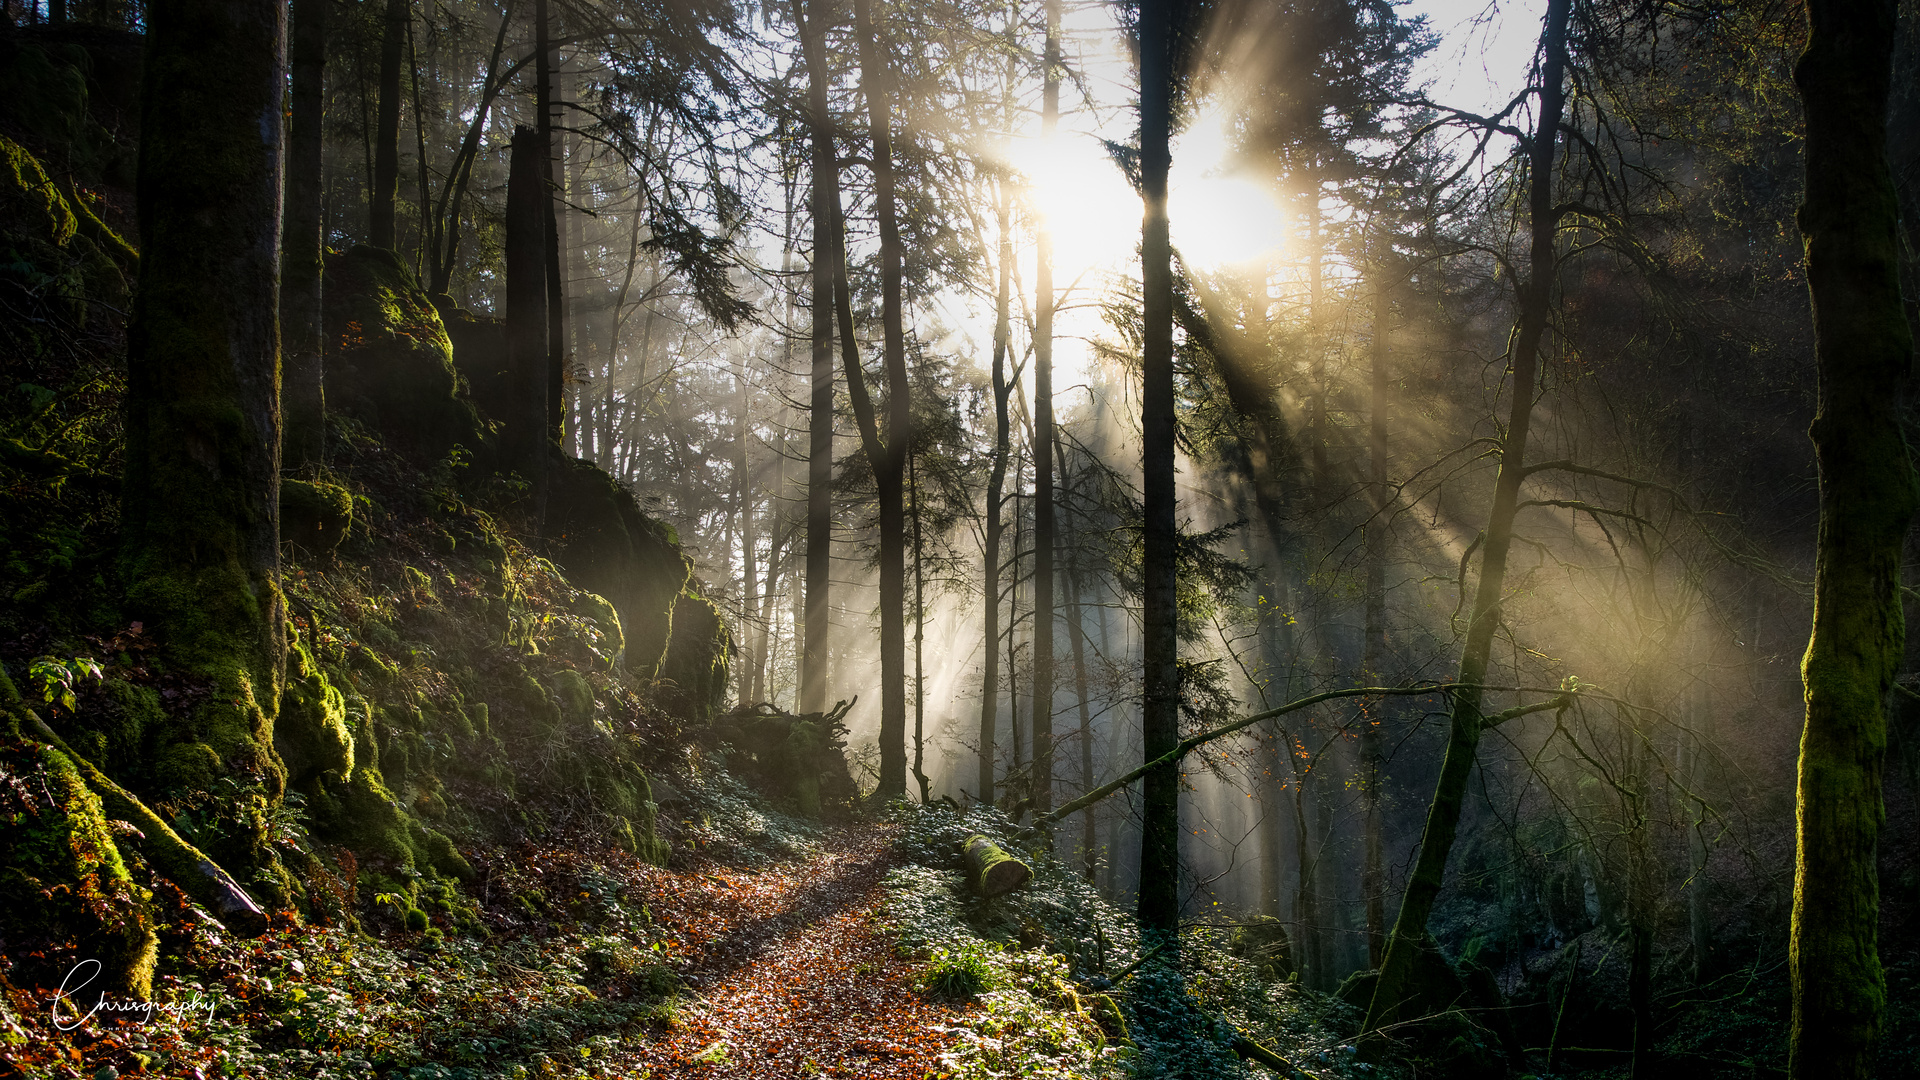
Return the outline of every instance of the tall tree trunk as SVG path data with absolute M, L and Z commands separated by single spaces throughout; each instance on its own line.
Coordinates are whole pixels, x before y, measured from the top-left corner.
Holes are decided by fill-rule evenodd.
M 407 66 L 416 133 L 417 223 L 414 269 L 416 280 L 424 277 L 426 259 L 431 240 L 431 224 L 427 218 L 430 204 L 429 167 L 425 127 L 425 111 L 420 88 L 420 66 L 416 48 L 416 37 L 413 22 L 409 16 L 406 25 Z
M 1323 985 L 1321 940 L 1323 936 L 1318 903 L 1316 868 L 1305 791 L 1312 771 L 1310 766 L 1306 769 L 1295 768 L 1293 778 L 1293 808 L 1296 873 L 1295 914 L 1297 930 L 1295 936 L 1296 957 L 1304 971 L 1306 985 L 1317 988 Z
M 559 50 L 552 43 L 548 0 L 535 0 L 536 42 L 536 129 L 541 145 L 542 176 L 547 197 L 544 206 L 546 236 L 544 252 L 547 298 L 546 438 L 556 448 L 563 443 L 568 358 L 566 293 L 561 252 L 560 214 L 564 193 L 563 164 L 559 159 L 559 145 L 554 136 L 556 103 L 553 98 Z
M 1390 500 L 1387 477 L 1387 405 L 1389 380 L 1391 297 L 1385 253 L 1376 265 L 1369 423 L 1369 470 L 1372 515 L 1365 532 L 1364 679 L 1379 686 L 1386 666 L 1386 545 Z M 1380 813 L 1383 748 L 1381 704 L 1373 705 L 1361 728 L 1359 742 L 1364 842 L 1363 890 L 1366 913 L 1368 966 L 1377 969 L 1384 961 L 1386 934 L 1384 903 L 1386 887 Z
M 286 6 L 262 0 L 154 0 L 147 8 L 137 195 L 142 262 L 128 326 L 128 375 L 120 558 L 128 615 L 143 620 L 164 645 L 169 663 L 212 688 L 209 700 L 195 710 L 188 738 L 207 744 L 228 769 L 257 773 L 271 801 L 280 799 L 286 778 L 272 740 L 284 676 L 285 625 L 279 581 L 280 357 L 278 324 Z M 257 830 L 225 851 L 263 869 L 276 863 L 265 837 Z
M 1172 344 L 1173 295 L 1167 193 L 1170 162 L 1172 5 L 1169 0 L 1140 0 L 1141 168 L 1143 199 L 1143 289 L 1142 420 L 1144 516 L 1143 587 L 1144 684 L 1142 720 L 1144 760 L 1153 761 L 1174 751 L 1179 739 L 1179 679 L 1177 661 L 1175 413 Z M 1179 769 L 1171 761 L 1144 776 L 1143 825 L 1138 913 L 1143 932 L 1163 937 L 1171 952 L 1179 921 L 1178 862 Z
M 290 119 L 288 129 L 284 235 L 281 259 L 281 320 L 284 429 L 282 444 L 283 466 L 297 467 L 321 461 L 324 453 L 325 420 L 321 314 L 323 241 L 322 228 L 323 192 L 324 78 L 328 0 L 298 0 L 292 6 Z
M 1803 662 L 1806 714 L 1799 759 L 1796 869 L 1790 951 L 1792 1008 L 1789 1073 L 1795 1080 L 1868 1077 L 1885 1005 L 1885 982 L 1877 951 L 1878 896 L 1877 847 L 1884 816 L 1882 781 L 1886 732 L 1884 701 L 1904 655 L 1904 620 L 1900 598 L 1902 549 L 1916 505 L 1915 479 L 1901 425 L 1914 349 L 1898 281 L 1898 206 L 1885 146 L 1896 11 L 1895 0 L 1808 0 L 1810 40 L 1793 73 L 1806 109 L 1806 198 L 1799 212 L 1813 311 L 1818 391 L 1811 433 L 1820 470 L 1820 519 L 1816 548 L 1813 627 Z
M 369 194 L 369 242 L 373 247 L 396 250 L 396 208 L 399 174 L 398 149 L 402 61 L 411 17 L 409 0 L 386 0 L 378 85 L 377 120 L 371 190 Z
M 1032 735 L 1034 754 L 1033 806 L 1036 815 L 1051 810 L 1054 778 L 1052 721 L 1054 681 L 1054 573 L 1055 537 L 1053 473 L 1052 350 L 1056 299 L 1053 281 L 1052 234 L 1043 216 L 1037 240 L 1034 351 L 1034 444 L 1032 449 L 1035 471 L 1035 553 L 1033 626 Z M 1051 142 L 1057 130 L 1060 90 L 1059 1 L 1047 0 L 1041 139 Z
M 1529 277 L 1521 291 L 1519 321 L 1511 363 L 1510 408 L 1488 524 L 1482 544 L 1480 572 L 1457 681 L 1472 687 L 1485 682 L 1499 611 L 1520 488 L 1525 475 L 1525 459 L 1541 342 L 1547 326 L 1555 272 L 1555 230 L 1558 218 L 1553 201 L 1554 162 L 1565 97 L 1566 32 L 1572 0 L 1549 0 L 1542 38 L 1542 76 L 1538 120 L 1528 146 L 1528 209 L 1531 229 Z M 1432 948 L 1426 927 L 1444 876 L 1481 734 L 1481 692 L 1469 688 L 1454 695 L 1447 745 L 1414 869 L 1407 886 L 1368 1014 L 1367 1031 L 1404 1019 L 1401 1012 L 1414 990 L 1417 950 Z
M 566 152 L 563 168 L 567 181 L 566 193 L 569 209 L 564 218 L 566 280 L 572 282 L 572 293 L 584 294 L 590 273 L 585 244 L 585 227 L 592 210 L 588 203 L 585 143 L 578 130 L 568 130 L 564 137 Z M 590 342 L 586 332 L 585 305 L 571 298 L 563 298 L 565 352 L 569 365 L 576 369 L 590 371 Z M 583 387 L 573 390 L 573 419 L 567 423 L 564 433 L 564 443 L 570 455 L 584 456 L 582 440 L 591 436 L 591 429 L 587 422 L 592 396 Z M 569 98 L 578 99 L 580 74 L 574 71 L 565 81 Z
M 808 497 L 806 520 L 804 599 L 805 615 L 799 663 L 798 712 L 820 712 L 826 708 L 832 525 L 831 494 L 834 422 L 833 353 L 836 266 L 841 265 L 838 202 L 839 175 L 829 102 L 824 23 L 809 24 L 803 0 L 793 0 L 793 11 L 808 70 L 808 98 L 811 135 L 811 195 L 813 226 Z
M 548 194 L 542 139 L 536 130 L 522 126 L 515 129 L 511 144 L 504 251 L 506 284 L 505 315 L 509 378 L 517 405 L 516 414 L 507 424 L 506 438 L 513 467 L 531 484 L 531 511 L 536 524 L 545 520 L 548 401 L 547 350 L 549 320 L 545 231 Z
M 1009 183 L 1004 175 L 997 182 L 996 218 L 999 238 L 997 270 L 996 315 L 991 376 L 994 401 L 994 439 L 989 468 L 983 550 L 983 662 L 977 786 L 979 801 L 990 804 L 995 800 L 996 730 L 1000 675 L 999 662 L 1000 547 L 1003 529 L 1001 510 L 1007 462 L 1010 455 L 1009 381 L 1007 367 L 1010 338 L 1010 272 L 1013 256 Z
M 905 740 L 906 684 L 904 630 L 905 560 L 904 466 L 911 441 L 910 388 L 905 358 L 903 294 L 903 252 L 897 219 L 896 184 L 891 145 L 891 78 L 870 16 L 868 0 L 854 0 L 855 28 L 860 50 L 861 82 L 868 106 L 875 208 L 878 221 L 884 365 L 888 394 L 882 458 L 874 462 L 879 511 L 879 582 L 882 715 L 879 734 L 880 766 L 877 799 L 904 797 L 906 770 Z

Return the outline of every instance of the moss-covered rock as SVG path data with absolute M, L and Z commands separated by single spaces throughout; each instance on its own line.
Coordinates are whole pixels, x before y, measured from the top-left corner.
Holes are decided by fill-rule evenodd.
M 289 653 L 287 676 L 279 714 L 275 726 L 275 745 L 287 769 L 290 784 L 299 786 L 321 774 L 332 773 L 344 779 L 351 774 L 354 764 L 354 740 L 346 722 L 346 702 L 341 692 L 333 686 L 302 641 L 296 641 Z
M 0 934 L 16 959 L 26 959 L 34 950 L 20 947 L 34 942 L 62 947 L 65 959 L 29 974 L 56 982 L 65 974 L 64 960 L 98 960 L 103 979 L 88 988 L 143 998 L 148 996 L 158 943 L 149 919 L 149 896 L 134 883 L 120 855 L 100 801 L 65 755 L 52 747 L 18 738 L 0 738 L 0 770 L 17 781 L 0 789 Z
M 662 700 L 691 719 L 705 719 L 721 706 L 726 691 L 729 665 L 733 649 L 731 636 L 716 606 L 690 589 L 681 593 L 674 603 L 671 636 L 657 676 Z
M 439 315 L 407 267 L 392 251 L 361 245 L 327 258 L 324 321 L 331 339 L 327 389 L 329 407 L 354 418 L 380 434 L 390 444 L 430 460 L 441 460 L 456 444 L 480 454 L 490 437 L 453 363 L 453 347 Z
M 282 479 L 280 491 L 281 541 L 306 553 L 316 555 L 330 553 L 345 540 L 353 525 L 353 497 L 347 489 L 336 484 L 290 479 Z
M 607 600 L 617 611 L 624 634 L 626 668 L 642 678 L 653 678 L 659 671 L 672 632 L 677 600 L 690 578 L 691 566 L 668 527 L 646 515 L 631 495 L 602 470 L 588 462 L 556 455 L 549 469 L 548 535 L 552 538 L 553 557 L 575 584 Z

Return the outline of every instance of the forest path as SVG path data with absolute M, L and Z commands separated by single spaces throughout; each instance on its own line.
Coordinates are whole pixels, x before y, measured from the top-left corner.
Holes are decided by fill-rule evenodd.
M 939 1072 L 938 1055 L 956 1041 L 943 1028 L 965 1009 L 925 999 L 914 989 L 915 964 L 896 955 L 891 939 L 873 925 L 897 827 L 862 825 L 832 833 L 816 858 L 754 870 L 722 870 L 680 877 L 673 895 L 659 899 L 692 918 L 682 925 L 687 981 L 679 1027 L 660 1036 L 627 1043 L 620 1054 L 626 1075 L 651 1077 L 754 1078 L 856 1077 L 865 1080 L 918 1080 Z

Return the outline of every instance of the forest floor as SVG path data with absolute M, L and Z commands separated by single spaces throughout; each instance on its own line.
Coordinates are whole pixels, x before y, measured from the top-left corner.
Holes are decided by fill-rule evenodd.
M 957 1041 L 947 1026 L 970 1007 L 927 999 L 915 987 L 916 964 L 898 955 L 891 937 L 874 921 L 897 827 L 863 824 L 830 833 L 815 857 L 753 870 L 733 869 L 662 877 L 649 901 L 655 921 L 674 930 L 685 964 L 679 1023 L 663 1034 L 636 1037 L 622 1046 L 611 1064 L 659 1080 L 671 1077 L 735 1078 L 858 1077 L 874 1080 L 917 1080 L 941 1073 L 939 1055 Z

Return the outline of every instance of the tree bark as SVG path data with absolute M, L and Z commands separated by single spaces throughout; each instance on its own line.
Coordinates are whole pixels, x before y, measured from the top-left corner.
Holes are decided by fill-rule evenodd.
M 834 422 L 833 353 L 836 266 L 839 262 L 838 167 L 828 95 L 824 23 L 809 25 L 802 0 L 793 0 L 793 11 L 807 66 L 811 137 L 813 241 L 808 493 L 806 528 L 804 596 L 805 614 L 799 665 L 798 712 L 824 712 L 827 694 L 827 655 L 830 627 L 831 493 Z
M 1385 575 L 1387 524 L 1390 502 L 1387 478 L 1387 405 L 1389 381 L 1391 296 L 1384 257 L 1376 267 L 1369 425 L 1369 461 L 1372 516 L 1365 530 L 1365 608 L 1363 669 L 1365 681 L 1381 682 L 1387 660 Z M 1380 813 L 1383 753 L 1382 717 L 1377 713 L 1367 715 L 1359 737 L 1364 843 L 1363 885 L 1369 966 L 1377 969 L 1384 961 L 1386 934 L 1384 903 L 1386 887 Z
M 545 227 L 548 192 L 542 140 L 536 130 L 519 125 L 512 136 L 504 249 L 506 286 L 505 311 L 509 379 L 517 403 L 515 416 L 508 421 L 505 438 L 513 468 L 532 485 L 530 502 L 535 522 L 545 521 L 548 397 L 547 354 L 549 323 Z
M 396 251 L 396 207 L 399 176 L 398 149 L 402 58 L 411 16 L 409 0 L 387 0 L 381 48 L 372 185 L 369 192 L 369 245 Z
M 1175 413 L 1172 344 L 1173 291 L 1167 197 L 1170 161 L 1172 4 L 1167 0 L 1140 0 L 1141 137 L 1143 294 L 1142 415 L 1144 519 L 1143 528 L 1143 738 L 1145 759 L 1155 761 L 1174 749 L 1179 741 L 1179 680 L 1177 662 Z M 1180 910 L 1178 887 L 1179 775 L 1176 763 L 1170 761 L 1145 775 L 1138 915 L 1144 932 L 1175 942 Z
M 1511 356 L 1511 402 L 1491 511 L 1481 550 L 1480 573 L 1457 681 L 1474 687 L 1484 682 L 1500 613 L 1506 567 L 1521 483 L 1538 368 L 1538 353 L 1547 325 L 1555 273 L 1555 233 L 1558 217 L 1553 201 L 1554 162 L 1565 97 L 1566 35 L 1572 0 L 1549 0 L 1543 31 L 1539 117 L 1528 145 L 1528 210 L 1531 227 L 1529 277 L 1521 291 L 1518 331 Z M 1399 1021 L 1414 989 L 1417 951 L 1431 947 L 1426 926 L 1442 884 L 1484 723 L 1479 690 L 1466 690 L 1454 696 L 1448 741 L 1417 858 L 1402 901 L 1368 1013 L 1366 1031 Z
M 286 6 L 264 0 L 157 0 L 148 7 L 137 197 L 142 266 L 128 327 L 128 374 L 120 557 L 128 614 L 158 633 L 170 665 L 212 684 L 210 698 L 194 714 L 190 737 L 211 747 L 229 770 L 259 774 L 269 800 L 279 799 L 286 779 L 271 737 L 282 690 L 286 645 L 279 571 L 278 511 L 280 454 L 279 277 Z M 260 868 L 276 863 L 262 836 L 255 834 L 249 857 Z
M 1051 230 L 1043 216 L 1037 240 L 1034 351 L 1034 443 L 1032 452 L 1035 468 L 1034 529 L 1035 556 L 1033 621 L 1032 740 L 1034 755 L 1032 797 L 1035 813 L 1044 813 L 1052 807 L 1054 777 L 1052 716 L 1054 684 L 1054 579 L 1055 539 L 1053 463 L 1052 359 L 1055 306 Z M 1042 140 L 1054 139 L 1058 123 L 1060 90 L 1059 1 L 1047 0 L 1046 9 L 1047 30 L 1044 50 Z
M 1000 679 L 999 664 L 1000 547 L 1004 527 L 1001 512 L 1007 462 L 1010 455 L 1009 381 L 1006 370 L 1010 343 L 1010 272 L 1013 256 L 1010 199 L 1007 177 L 999 178 L 996 218 L 999 235 L 996 304 L 991 380 L 994 403 L 994 439 L 987 485 L 983 547 L 983 658 L 977 796 L 982 803 L 993 803 L 995 795 L 997 705 Z
M 1882 781 L 1886 735 L 1884 701 L 1904 655 L 1904 618 L 1900 599 L 1902 547 L 1917 503 L 1915 480 L 1901 424 L 1914 347 L 1898 288 L 1898 205 L 1886 151 L 1886 126 L 1896 14 L 1895 0 L 1808 0 L 1810 37 L 1793 75 L 1806 109 L 1806 197 L 1799 213 L 1813 312 L 1818 390 L 1811 434 L 1819 466 L 1820 521 L 1817 535 L 1813 627 L 1803 662 L 1806 709 L 1798 772 L 1797 855 L 1790 949 L 1792 1009 L 1788 1074 L 1796 1080 L 1868 1077 L 1886 1003 L 1885 982 L 1877 951 L 1878 898 L 1877 845 L 1884 818 Z
M 324 453 L 325 421 L 321 312 L 322 258 L 324 71 L 329 0 L 297 0 L 292 6 L 291 76 L 284 228 L 282 252 L 281 318 L 284 425 L 282 445 L 283 466 L 297 467 L 321 461 Z
M 883 358 L 888 394 L 882 457 L 873 462 L 879 506 L 879 583 L 882 716 L 879 729 L 880 757 L 878 800 L 901 797 L 905 794 L 906 761 L 905 746 L 906 681 L 904 629 L 905 552 L 904 465 L 912 439 L 909 383 L 905 357 L 903 297 L 903 252 L 897 220 L 896 180 L 892 157 L 891 78 L 870 16 L 868 0 L 854 0 L 855 29 L 859 44 L 862 87 L 868 104 L 875 208 L 878 221 L 882 306 Z
M 539 138 L 544 189 L 545 242 L 544 254 L 547 297 L 546 438 L 555 447 L 561 446 L 564 438 L 567 365 L 567 304 L 561 252 L 560 213 L 565 194 L 562 167 L 556 151 L 553 90 L 559 50 L 552 43 L 548 0 L 535 0 L 536 40 L 536 130 Z

